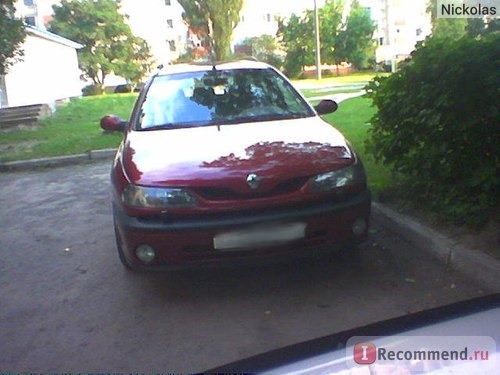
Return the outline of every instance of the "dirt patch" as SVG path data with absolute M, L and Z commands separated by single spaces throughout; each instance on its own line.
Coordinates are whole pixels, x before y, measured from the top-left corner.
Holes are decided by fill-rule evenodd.
M 36 130 L 40 128 L 40 124 L 37 122 L 38 123 L 26 124 L 19 124 L 11 126 L 4 127 L 0 127 L 0 133 L 5 133 L 18 131 L 23 130 Z
M 0 144 L 0 157 L 3 155 L 16 153 L 19 152 L 28 152 L 32 150 L 33 148 L 41 143 L 40 141 L 32 140 L 28 141 L 24 141 L 7 144 Z

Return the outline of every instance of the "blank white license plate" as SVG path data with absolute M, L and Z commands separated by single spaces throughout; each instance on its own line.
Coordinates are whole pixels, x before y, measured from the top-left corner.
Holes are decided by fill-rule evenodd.
M 213 240 L 214 244 L 214 248 L 219 250 L 226 249 L 241 249 L 245 248 L 269 246 L 304 238 L 305 236 L 306 223 L 297 222 L 299 223 L 290 223 L 275 225 L 252 227 L 240 230 L 236 230 L 222 233 L 215 235 Z

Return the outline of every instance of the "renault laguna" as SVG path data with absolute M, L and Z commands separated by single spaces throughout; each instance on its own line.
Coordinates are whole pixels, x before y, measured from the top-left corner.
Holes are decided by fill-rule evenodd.
M 338 109 L 333 100 L 322 100 L 313 108 L 281 73 L 271 66 L 256 61 L 240 61 L 227 63 L 200 65 L 172 65 L 162 68 L 147 81 L 137 99 L 129 121 L 124 121 L 112 115 L 101 118 L 101 126 L 105 129 L 123 130 L 124 136 L 113 162 L 111 175 L 114 225 L 119 258 L 126 267 L 134 270 L 261 262 L 267 259 L 284 260 L 350 248 L 367 238 L 370 210 L 370 195 L 361 161 L 341 133 L 320 117 Z

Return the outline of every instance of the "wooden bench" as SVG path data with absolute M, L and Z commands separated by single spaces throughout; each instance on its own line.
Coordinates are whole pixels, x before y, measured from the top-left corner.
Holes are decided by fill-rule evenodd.
M 0 130 L 1 130 L 23 126 L 38 126 L 41 118 L 50 115 L 52 111 L 47 104 L 38 104 L 34 105 L 31 105 L 15 107 L 0 108 Z

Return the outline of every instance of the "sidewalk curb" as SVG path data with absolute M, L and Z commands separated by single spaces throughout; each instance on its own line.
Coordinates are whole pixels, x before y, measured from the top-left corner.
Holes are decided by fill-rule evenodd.
M 427 252 L 442 263 L 451 267 L 466 276 L 477 281 L 492 291 L 496 292 L 500 291 L 500 261 L 482 252 L 472 249 L 467 248 L 460 244 L 453 241 L 439 232 L 424 225 L 409 216 L 399 213 L 377 202 L 372 202 L 372 214 L 375 220 L 388 230 L 396 233 L 404 238 L 413 245 L 419 249 Z
M 11 172 L 29 170 L 50 167 L 57 167 L 70 165 L 92 161 L 99 161 L 105 159 L 110 159 L 116 154 L 116 149 L 110 148 L 111 149 L 92 150 L 86 153 L 73 155 L 43 158 L 26 160 L 7 162 L 0 163 L 0 172 Z

